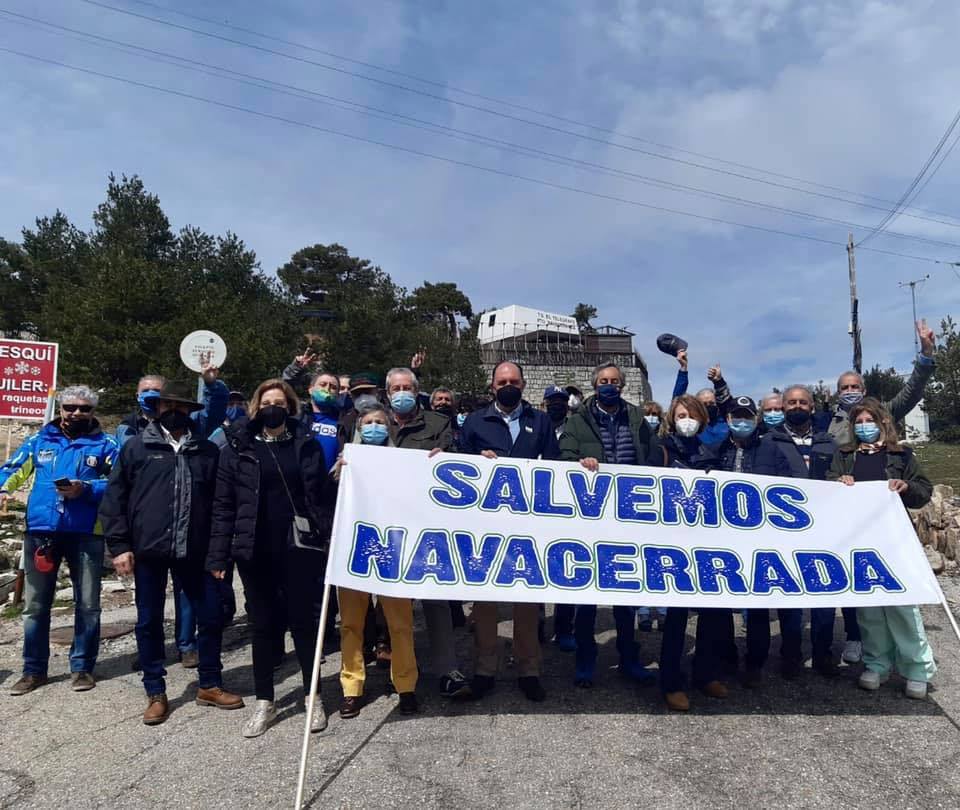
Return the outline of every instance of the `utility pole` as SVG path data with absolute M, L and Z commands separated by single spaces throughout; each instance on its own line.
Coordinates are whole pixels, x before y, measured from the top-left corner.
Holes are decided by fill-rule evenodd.
M 899 282 L 899 288 L 909 287 L 911 291 L 913 319 L 913 329 L 915 348 L 915 353 L 919 354 L 920 349 L 919 342 L 919 338 L 916 325 L 917 323 L 916 294 L 916 287 L 930 278 L 928 273 L 923 278 L 904 282 Z
M 851 317 L 849 331 L 853 344 L 853 368 L 857 373 L 862 373 L 862 357 L 861 334 L 859 326 L 857 289 L 856 284 L 856 270 L 854 250 L 855 246 L 852 233 L 849 233 L 847 246 L 851 307 Z

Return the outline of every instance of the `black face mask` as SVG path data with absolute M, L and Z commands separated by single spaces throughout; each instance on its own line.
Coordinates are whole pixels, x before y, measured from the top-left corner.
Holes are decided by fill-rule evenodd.
M 86 417 L 69 421 L 65 420 L 61 420 L 61 430 L 67 436 L 72 438 L 86 434 L 90 430 L 91 419 Z
M 452 405 L 448 405 L 444 404 L 433 408 L 434 412 L 452 418 L 454 412 Z
M 718 419 L 719 415 L 719 408 L 716 404 L 708 405 L 706 409 L 708 414 L 709 420 L 712 423 Z
M 189 415 L 178 410 L 168 410 L 158 417 L 159 424 L 169 432 L 185 431 L 191 426 L 191 419 Z
M 507 385 L 497 390 L 496 395 L 496 399 L 499 404 L 506 408 L 513 409 L 521 400 L 522 392 L 519 387 L 512 385 Z
M 284 406 L 273 406 L 262 407 L 259 411 L 259 418 L 263 425 L 268 428 L 275 428 L 279 427 L 285 423 L 288 417 L 288 410 Z
M 786 410 L 784 415 L 787 423 L 794 427 L 801 427 L 809 423 L 811 416 L 810 412 L 804 410 L 799 408 L 795 408 L 790 410 Z
M 560 401 L 556 402 L 547 402 L 546 410 L 551 419 L 555 423 L 560 423 L 566 418 L 568 411 L 568 405 L 567 401 Z

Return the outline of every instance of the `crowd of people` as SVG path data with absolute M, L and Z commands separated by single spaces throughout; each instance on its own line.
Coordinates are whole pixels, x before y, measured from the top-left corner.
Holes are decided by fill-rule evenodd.
M 33 479 L 26 512 L 23 674 L 9 692 L 21 696 L 47 684 L 50 618 L 59 567 L 66 560 L 75 593 L 74 641 L 70 651 L 71 688 L 79 692 L 94 689 L 100 630 L 100 579 L 106 551 L 118 575 L 135 581 L 137 659 L 147 699 L 143 723 L 156 726 L 168 718 L 163 614 L 169 578 L 173 581 L 178 659 L 197 670 L 197 704 L 229 710 L 244 708 L 243 697 L 223 688 L 221 639 L 236 610 L 232 576 L 239 573 L 250 631 L 255 703 L 241 730 L 245 737 L 260 736 L 277 720 L 273 685 L 289 631 L 307 694 L 323 598 L 326 555 L 346 443 L 503 457 L 560 460 L 594 471 L 607 464 L 681 468 L 836 481 L 846 486 L 885 479 L 907 507 L 918 508 L 930 499 L 932 488 L 910 447 L 900 442 L 896 425 L 918 402 L 933 369 L 934 333 L 918 325 L 922 349 L 909 380 L 889 404 L 867 397 L 861 374 L 841 373 L 834 408 L 817 410 L 811 388 L 795 383 L 759 399 L 732 395 L 719 366 L 708 369 L 709 386 L 689 395 L 687 345 L 674 336 L 662 336 L 661 348 L 677 357 L 680 369 L 669 406 L 651 402 L 635 405 L 624 399 L 625 375 L 615 362 L 602 363 L 594 370 L 590 395 L 574 387 L 550 386 L 538 398 L 528 391 L 522 366 L 507 359 L 493 368 L 488 399 L 462 398 L 447 387 L 420 390 L 422 354 L 385 374 L 323 370 L 310 350 L 249 394 L 229 390 L 214 367 L 204 365 L 201 390 L 150 374 L 139 381 L 136 409 L 111 437 L 96 419 L 97 393 L 80 384 L 59 391 L 57 417 L 31 436 L 0 469 L 0 499 Z M 494 689 L 498 667 L 498 604 L 475 601 L 467 619 L 460 603 L 423 600 L 429 660 L 419 662 L 414 648 L 414 602 L 339 588 L 330 600 L 324 653 L 341 650 L 341 718 L 354 718 L 362 711 L 367 664 L 388 667 L 402 715 L 418 713 L 417 688 L 421 667 L 435 677 L 442 697 L 480 700 Z M 873 691 L 898 670 L 908 697 L 923 698 L 936 668 L 918 607 L 843 608 L 845 640 L 839 657 L 850 666 L 863 663 L 858 686 Z M 657 685 L 668 709 L 690 709 L 684 660 L 688 609 L 613 608 L 620 676 L 643 685 Z M 728 697 L 727 679 L 736 675 L 746 688 L 761 688 L 771 643 L 769 610 L 745 610 L 746 654 L 741 666 L 731 609 L 698 609 L 690 682 L 712 700 Z M 572 683 L 588 689 L 597 681 L 596 605 L 554 605 L 552 638 L 559 650 L 572 654 Z M 541 677 L 545 606 L 512 604 L 514 657 L 520 691 L 532 702 L 546 699 Z M 790 681 L 804 674 L 802 609 L 779 609 L 780 675 Z M 835 676 L 834 609 L 809 610 L 812 669 L 824 677 Z M 662 633 L 656 670 L 640 661 L 637 632 Z M 471 665 L 458 661 L 454 629 L 466 623 L 474 634 Z M 318 702 L 311 731 L 326 729 L 327 717 Z

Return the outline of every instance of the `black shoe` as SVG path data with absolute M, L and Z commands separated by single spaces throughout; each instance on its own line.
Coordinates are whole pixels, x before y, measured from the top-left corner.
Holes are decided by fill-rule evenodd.
M 642 632 L 646 632 L 648 633 L 653 631 L 653 621 L 648 618 L 646 619 L 642 619 L 639 623 L 639 630 Z
M 495 680 L 492 676 L 476 675 L 471 679 L 469 697 L 476 699 L 482 698 L 487 694 L 494 690 Z
M 837 667 L 831 656 L 824 656 L 822 657 L 817 657 L 813 659 L 813 668 L 825 678 L 834 678 L 837 674 Z
M 419 713 L 419 708 L 415 693 L 411 692 L 407 692 L 399 694 L 399 710 L 401 715 L 409 716 Z
M 757 688 L 762 684 L 763 677 L 761 668 L 748 667 L 743 674 L 741 680 L 742 685 L 746 688 L 752 689 Z
M 794 680 L 800 677 L 803 672 L 803 662 L 786 659 L 782 661 L 781 668 L 781 676 L 786 680 Z
M 447 698 L 459 698 L 467 696 L 471 691 L 469 682 L 458 670 L 454 670 L 443 676 L 440 681 L 441 685 L 440 692 L 441 696 Z
M 342 719 L 352 719 L 359 715 L 363 702 L 363 696 L 344 696 L 341 705 L 339 712 Z
M 536 702 L 541 702 L 546 699 L 546 694 L 540 682 L 539 677 L 534 676 L 518 677 L 518 686 L 525 696 L 530 700 Z

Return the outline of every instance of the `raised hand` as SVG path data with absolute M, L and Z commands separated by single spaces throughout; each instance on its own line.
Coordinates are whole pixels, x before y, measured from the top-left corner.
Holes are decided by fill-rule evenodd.
M 707 376 L 710 381 L 715 382 L 722 379 L 722 373 L 721 368 L 719 364 L 715 364 L 707 371 Z
M 201 377 L 206 385 L 210 385 L 218 379 L 220 371 L 219 367 L 211 365 L 212 352 L 206 352 L 199 355 L 201 370 Z
M 677 359 L 679 363 L 680 367 L 682 371 L 687 371 L 688 365 L 687 350 L 680 350 L 677 354 Z
M 935 334 L 933 329 L 929 328 L 925 319 L 921 319 L 916 323 L 916 327 L 921 346 L 921 353 L 928 357 L 932 357 L 936 347 Z

